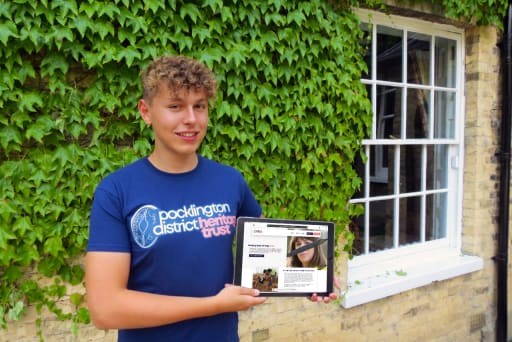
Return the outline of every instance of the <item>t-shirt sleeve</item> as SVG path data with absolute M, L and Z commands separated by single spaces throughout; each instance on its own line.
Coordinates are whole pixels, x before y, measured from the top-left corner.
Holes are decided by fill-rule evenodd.
M 105 188 L 101 185 L 96 189 L 93 201 L 90 218 L 89 235 L 87 250 L 93 251 L 130 252 L 130 241 L 128 232 L 124 221 L 120 197 L 116 192 Z
M 242 185 L 242 198 L 240 207 L 238 209 L 238 216 L 260 217 L 262 213 L 262 209 L 244 178 L 240 174 Z

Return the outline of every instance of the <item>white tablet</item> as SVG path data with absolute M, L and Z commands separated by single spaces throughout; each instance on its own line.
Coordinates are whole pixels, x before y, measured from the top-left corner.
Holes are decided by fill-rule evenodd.
M 239 217 L 237 221 L 234 284 L 244 287 L 258 289 L 262 296 L 310 296 L 315 293 L 321 296 L 326 296 L 333 291 L 334 257 L 334 246 L 335 226 L 333 222 L 245 217 Z

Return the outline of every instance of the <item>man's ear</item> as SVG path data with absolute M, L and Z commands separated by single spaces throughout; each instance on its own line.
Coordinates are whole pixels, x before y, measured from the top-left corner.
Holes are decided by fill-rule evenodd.
M 150 107 L 148 103 L 144 99 L 140 99 L 138 103 L 138 109 L 141 116 L 144 121 L 147 125 L 151 125 L 152 121 L 151 122 L 151 117 L 149 107 Z

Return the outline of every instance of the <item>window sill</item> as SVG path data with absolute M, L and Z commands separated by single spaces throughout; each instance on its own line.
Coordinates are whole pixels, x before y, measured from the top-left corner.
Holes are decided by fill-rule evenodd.
M 347 288 L 342 295 L 341 305 L 345 308 L 349 308 L 397 294 L 409 290 L 430 284 L 436 281 L 440 281 L 481 270 L 483 266 L 483 259 L 476 256 L 463 255 L 451 249 L 442 249 L 425 251 L 404 256 L 386 259 L 386 254 L 382 251 L 382 258 L 375 258 L 377 253 L 371 255 L 373 262 L 360 262 L 366 256 L 356 257 L 348 262 Z

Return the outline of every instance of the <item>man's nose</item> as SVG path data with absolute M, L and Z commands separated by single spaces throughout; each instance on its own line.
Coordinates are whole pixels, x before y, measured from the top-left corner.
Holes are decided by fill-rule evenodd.
M 195 110 L 193 106 L 187 106 L 185 110 L 185 116 L 184 121 L 187 122 L 194 122 L 196 119 L 196 115 Z

